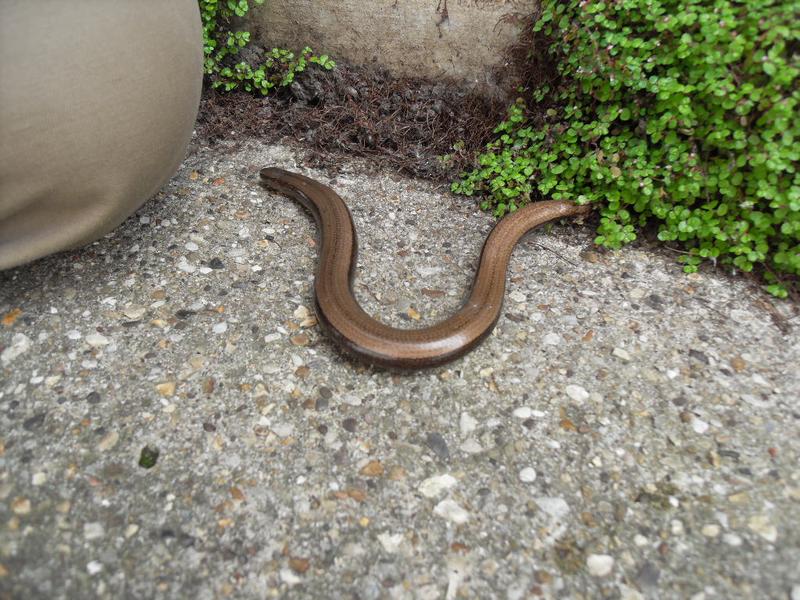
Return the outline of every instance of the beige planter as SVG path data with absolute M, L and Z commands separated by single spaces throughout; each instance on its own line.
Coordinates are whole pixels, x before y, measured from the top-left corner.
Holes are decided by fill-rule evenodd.
M 13 267 L 57 251 L 85 244 L 112 230 L 158 190 L 176 170 L 185 153 L 197 113 L 202 82 L 202 38 L 197 0 L 122 2 L 87 0 L 3 0 L 0 4 L 0 268 Z

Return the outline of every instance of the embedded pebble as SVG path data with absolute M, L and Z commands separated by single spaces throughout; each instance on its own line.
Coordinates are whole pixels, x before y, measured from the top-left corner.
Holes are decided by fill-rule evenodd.
M 222 321 L 224 322 L 217 323 L 213 325 L 212 329 L 213 333 L 217 334 L 221 334 L 227 332 L 228 328 L 228 324 L 226 321 Z
M 110 339 L 103 335 L 99 333 L 93 332 L 85 337 L 85 341 L 92 347 L 101 347 L 106 346 L 110 343 Z
M 299 304 L 293 312 L 294 319 L 302 320 L 310 316 L 312 314 L 307 307 Z
M 635 288 L 629 292 L 629 296 L 633 299 L 638 300 L 644 298 L 648 294 L 648 290 L 641 288 Z
M 438 496 L 443 492 L 451 488 L 457 484 L 457 480 L 449 474 L 437 475 L 424 480 L 420 485 L 418 489 L 425 497 L 432 498 Z
M 620 583 L 619 587 L 621 600 L 644 600 L 644 595 L 636 589 L 625 585 Z
M 122 312 L 125 317 L 133 321 L 141 319 L 146 313 L 146 307 L 139 305 L 131 305 L 124 309 Z
M 563 498 L 557 497 L 539 497 L 534 499 L 539 508 L 546 513 L 556 518 L 563 518 L 570 512 L 570 508 L 567 502 Z
M 774 400 L 771 398 L 767 398 L 761 397 L 751 394 L 742 394 L 741 397 L 742 400 L 749 405 L 755 408 L 771 408 L 774 404 Z
M 97 446 L 98 451 L 103 452 L 107 451 L 111 449 L 116 445 L 119 440 L 119 433 L 116 431 L 112 431 L 103 437 Z
M 292 345 L 300 347 L 307 346 L 311 341 L 308 335 L 302 333 L 290 337 L 290 341 Z
M 125 538 L 130 538 L 134 536 L 139 530 L 139 526 L 136 524 L 129 524 L 126 528 L 124 534 Z
M 589 394 L 585 388 L 579 385 L 573 384 L 568 384 L 565 389 L 566 394 L 573 400 L 577 402 L 581 402 L 585 401 L 589 398 Z
M 741 546 L 743 542 L 742 538 L 738 535 L 734 533 L 725 533 L 722 537 L 723 542 L 731 546 L 736 547 Z
M 612 355 L 616 357 L 621 359 L 622 361 L 627 362 L 631 360 L 631 356 L 629 352 L 623 348 L 615 347 L 612 352 Z
M 732 319 L 737 322 L 747 322 L 752 320 L 753 314 L 749 311 L 738 309 L 733 309 L 730 314 Z
M 280 570 L 280 577 L 282 581 L 291 587 L 296 585 L 302 582 L 302 577 L 298 576 L 292 569 L 288 568 L 284 568 Z
M 377 536 L 378 540 L 386 552 L 393 554 L 398 552 L 405 538 L 402 533 L 393 534 L 383 533 Z
M 14 500 L 11 505 L 12 510 L 15 514 L 23 516 L 30 514 L 32 506 L 30 500 L 27 498 L 22 497 Z
M 561 344 L 562 340 L 561 336 L 554 332 L 547 333 L 542 339 L 542 343 L 546 345 L 553 346 L 557 346 Z
M 519 473 L 519 477 L 522 482 L 527 483 L 531 483 L 535 481 L 537 477 L 536 469 L 529 467 L 527 467 L 522 469 Z
M 469 513 L 453 500 L 447 499 L 438 503 L 434 509 L 434 514 L 435 514 L 443 518 L 456 524 L 465 524 L 469 519 Z
M 468 454 L 475 454 L 483 452 L 483 448 L 477 440 L 471 438 L 464 441 L 459 447 L 462 451 Z
M 471 416 L 466 412 L 462 412 L 459 419 L 459 423 L 461 434 L 464 436 L 466 436 L 473 432 L 477 427 L 478 421 Z
M 103 571 L 104 566 L 101 562 L 97 561 L 92 561 L 86 564 L 87 571 L 91 576 L 95 575 Z
M 768 516 L 764 515 L 753 515 L 748 521 L 748 528 L 760 536 L 767 541 L 772 542 L 776 542 L 778 535 L 777 528 L 772 524 Z
M 96 540 L 104 537 L 105 533 L 104 527 L 101 523 L 97 522 L 85 523 L 83 529 L 84 534 L 84 538 L 88 541 Z
M 27 431 L 33 431 L 37 429 L 43 424 L 46 416 L 47 418 L 47 413 L 40 412 L 26 419 L 22 423 L 22 428 Z
M 181 257 L 176 265 L 179 271 L 185 272 L 190 274 L 195 272 L 197 268 L 195 265 L 189 263 L 185 257 Z
M 527 419 L 531 417 L 533 413 L 533 411 L 530 407 L 524 406 L 518 408 L 513 411 L 513 416 L 520 419 Z
M 442 267 L 433 267 L 417 266 L 416 269 L 418 273 L 424 277 L 429 277 L 437 274 L 442 271 Z
M 361 398 L 355 395 L 351 394 L 346 394 L 341 398 L 343 403 L 352 406 L 361 406 L 362 402 Z
M 176 386 L 176 382 L 172 381 L 158 383 L 155 387 L 157 392 L 163 397 L 169 397 L 175 394 Z
M 609 575 L 613 569 L 615 562 L 614 558 L 612 556 L 603 554 L 590 554 L 587 558 L 586 562 L 589 573 L 593 576 L 602 577 Z
M 4 366 L 9 364 L 14 360 L 21 356 L 30 350 L 32 344 L 30 338 L 22 333 L 15 333 L 11 340 L 11 344 L 0 353 L 0 361 Z
M 720 527 L 715 524 L 707 524 L 702 527 L 701 532 L 704 536 L 708 537 L 713 538 L 717 537 L 720 533 Z
M 695 432 L 699 434 L 704 434 L 709 428 L 709 424 L 705 421 L 696 417 L 692 419 L 692 427 Z
M 674 519 L 670 521 L 670 530 L 673 535 L 678 536 L 682 535 L 685 531 L 683 523 L 679 519 Z
M 359 470 L 359 474 L 368 477 L 380 477 L 384 475 L 386 471 L 385 467 L 381 461 L 377 460 L 370 460 Z
M 294 426 L 290 423 L 286 422 L 287 423 L 280 423 L 271 427 L 271 430 L 279 437 L 284 438 L 290 436 L 294 430 Z
M 426 443 L 431 450 L 442 460 L 447 460 L 449 457 L 449 450 L 445 438 L 438 432 L 429 432 L 426 437 Z

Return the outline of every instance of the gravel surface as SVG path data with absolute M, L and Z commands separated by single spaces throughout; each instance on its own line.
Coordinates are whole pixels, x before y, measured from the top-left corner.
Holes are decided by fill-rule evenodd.
M 514 252 L 504 313 L 495 332 L 472 354 L 445 367 L 406 375 L 370 369 L 341 357 L 316 324 L 311 303 L 316 232 L 300 207 L 257 186 L 257 170 L 266 164 L 298 169 L 332 185 L 349 203 L 361 238 L 356 293 L 368 312 L 394 325 L 412 327 L 432 323 L 456 309 L 469 285 L 480 246 L 493 220 L 434 184 L 373 171 L 360 162 L 344 162 L 337 174 L 304 169 L 302 155 L 289 147 L 251 142 L 225 149 L 196 146 L 168 187 L 113 233 L 88 247 L 0 274 L 0 598 L 510 598 L 775 598 L 800 599 L 800 323 L 788 305 L 772 301 L 747 282 L 717 271 L 685 276 L 670 253 L 642 244 L 613 254 L 593 249 L 589 227 L 565 223 L 529 235 Z

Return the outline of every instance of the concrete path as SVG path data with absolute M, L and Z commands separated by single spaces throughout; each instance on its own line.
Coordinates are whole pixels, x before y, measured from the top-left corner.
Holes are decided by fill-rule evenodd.
M 356 291 L 366 310 L 394 325 L 412 327 L 434 322 L 457 308 L 470 283 L 476 259 L 492 219 L 429 183 L 368 171 L 364 163 L 346 163 L 335 177 L 298 166 L 302 161 L 290 148 L 249 142 L 238 148 L 195 149 L 166 189 L 114 233 L 86 248 L 0 274 L 0 598 L 555 598 L 800 598 L 800 319 L 743 280 L 710 271 L 686 277 L 669 252 L 640 246 L 609 254 L 593 248 L 589 228 L 568 223 L 530 234 L 514 253 L 504 314 L 494 334 L 472 354 L 448 366 L 410 375 L 370 370 L 341 357 L 315 323 L 311 301 L 316 234 L 310 219 L 292 202 L 261 190 L 255 174 L 264 164 L 297 168 L 330 184 L 349 202 L 361 239 Z

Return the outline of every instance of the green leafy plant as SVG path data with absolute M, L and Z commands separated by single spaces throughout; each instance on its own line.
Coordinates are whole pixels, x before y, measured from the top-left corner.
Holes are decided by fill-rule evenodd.
M 250 2 L 246 0 L 198 0 L 202 19 L 205 60 L 204 67 L 213 87 L 230 91 L 239 87 L 249 92 L 258 91 L 266 96 L 273 88 L 290 85 L 294 80 L 297 74 L 302 72 L 311 64 L 315 64 L 325 69 L 329 70 L 335 67 L 335 62 L 326 55 L 316 56 L 307 46 L 297 55 L 291 51 L 275 48 L 266 54 L 261 64 L 254 66 L 244 60 L 240 60 L 239 53 L 249 44 L 251 36 L 250 31 L 230 30 L 231 20 L 235 17 L 244 17 L 250 9 Z M 252 0 L 255 5 L 263 4 L 265 0 Z
M 800 5 L 794 0 L 543 0 L 535 28 L 537 43 L 548 42 L 548 55 L 556 61 L 559 77 L 516 102 L 496 130 L 498 137 L 479 158 L 478 167 L 453 185 L 454 192 L 485 195 L 481 206 L 500 216 L 537 196 L 600 204 L 601 217 L 596 243 L 615 248 L 633 240 L 645 223 L 656 223 L 661 241 L 682 243 L 684 270 L 691 273 L 706 259 L 747 271 L 762 269 L 770 293 L 783 297 L 800 276 L 800 85 Z

